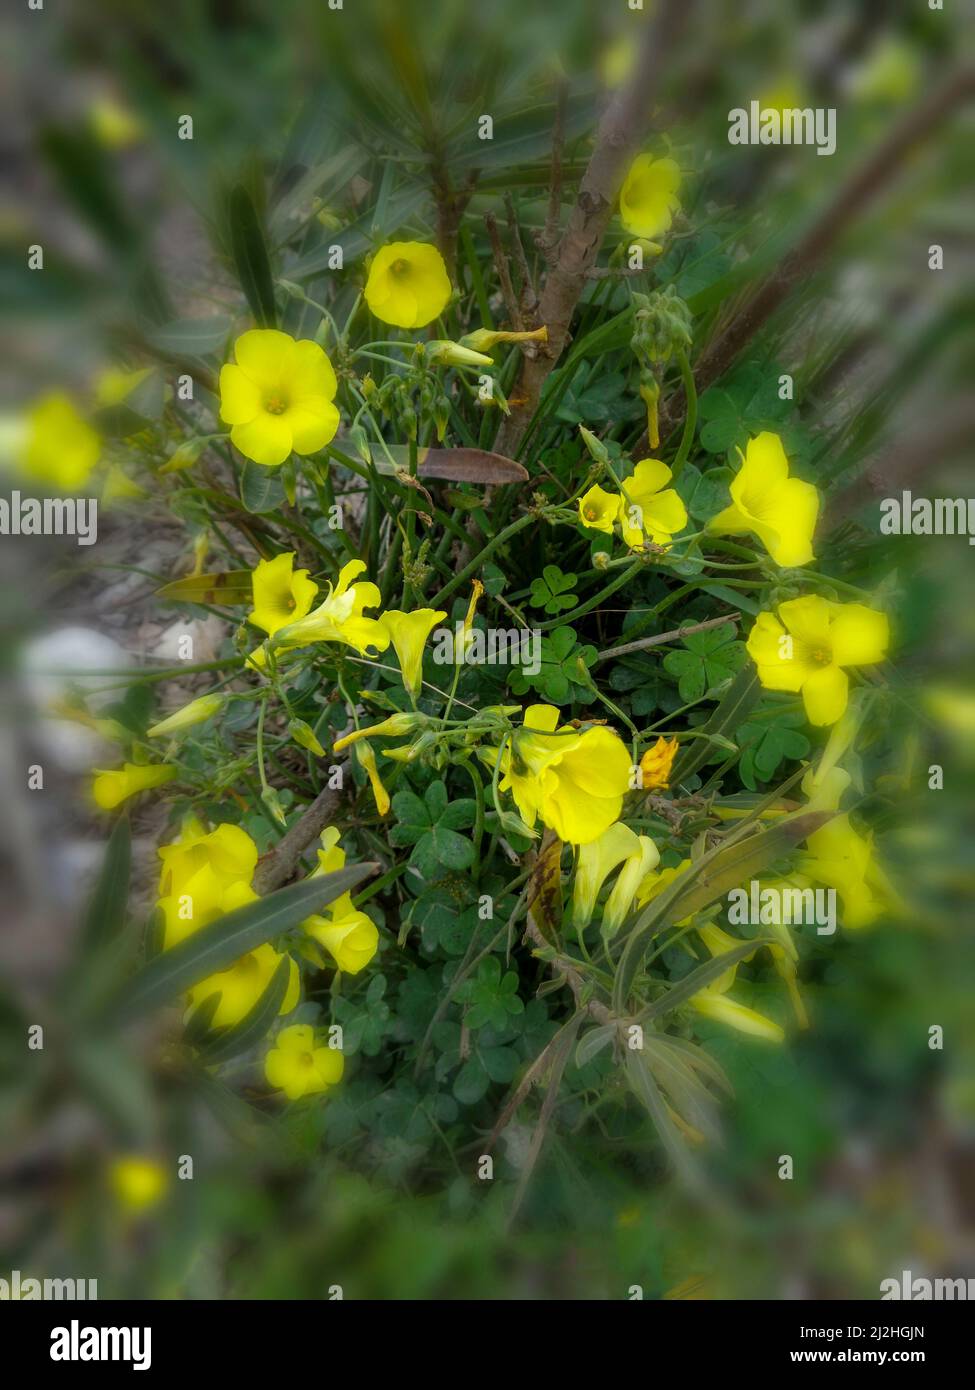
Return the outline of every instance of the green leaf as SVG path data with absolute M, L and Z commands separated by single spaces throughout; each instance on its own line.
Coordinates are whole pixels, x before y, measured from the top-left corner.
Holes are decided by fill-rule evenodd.
M 701 964 L 678 981 L 670 985 L 666 992 L 638 1015 L 641 1022 L 648 1021 L 665 1016 L 688 1001 L 692 997 L 717 979 L 728 969 L 755 951 L 756 947 L 771 938 L 758 937 L 744 942 L 732 949 Z
M 81 955 L 83 959 L 100 946 L 113 940 L 122 930 L 126 916 L 131 860 L 131 837 L 128 819 L 123 815 L 117 823 L 108 841 L 100 875 L 86 912 L 80 935 Z
M 591 1029 L 580 1038 L 575 1053 L 575 1063 L 578 1068 L 583 1068 L 590 1062 L 606 1047 L 611 1043 L 617 1031 L 617 1023 L 602 1024 Z
M 241 469 L 240 482 L 240 490 L 241 500 L 247 511 L 256 514 L 266 513 L 280 508 L 285 500 L 285 490 L 279 474 L 280 470 L 257 464 L 246 458 Z
M 119 1005 L 119 1016 L 126 1021 L 167 1003 L 205 978 L 227 968 L 250 951 L 293 927 L 376 872 L 378 864 L 364 863 L 296 883 L 227 914 L 151 960 L 131 982 L 127 996 Z
M 156 591 L 156 597 L 172 602 L 230 606 L 253 603 L 252 571 L 248 570 L 239 570 L 185 577 L 168 583 Z
M 702 734 L 731 738 L 738 727 L 748 716 L 760 697 L 761 689 L 755 668 L 749 664 L 742 667 L 710 717 L 700 730 Z M 671 777 L 674 785 L 684 782 L 706 763 L 713 748 L 706 736 L 693 740 L 680 751 Z
M 268 251 L 262 227 L 250 195 L 242 185 L 237 185 L 231 192 L 229 200 L 229 219 L 231 250 L 238 277 L 252 314 L 259 328 L 275 328 L 277 320 L 273 279 Z
M 227 340 L 232 327 L 232 319 L 225 314 L 206 317 L 170 321 L 150 329 L 146 334 L 146 341 L 152 347 L 163 353 L 177 357 L 190 356 L 202 357 L 219 351 Z

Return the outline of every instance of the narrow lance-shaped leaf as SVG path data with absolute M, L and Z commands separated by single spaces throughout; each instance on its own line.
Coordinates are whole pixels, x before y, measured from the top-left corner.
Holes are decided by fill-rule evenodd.
M 174 602 L 220 605 L 235 605 L 253 602 L 252 574 L 250 570 L 237 570 L 184 577 L 166 584 L 156 591 L 157 598 Z
M 259 1042 L 266 1035 L 278 1014 L 285 995 L 292 966 L 290 957 L 284 957 L 279 963 L 271 979 L 258 1000 L 244 1018 L 232 1028 L 202 1044 L 202 1059 L 205 1064 L 212 1065 L 222 1063 Z
M 126 915 L 131 859 L 131 837 L 128 819 L 123 815 L 115 825 L 107 845 L 99 878 L 87 908 L 80 938 L 83 958 L 92 950 L 116 937 L 123 927 Z
M 118 1013 L 122 1020 L 130 1019 L 168 1002 L 200 981 L 228 967 L 245 954 L 294 926 L 353 888 L 378 869 L 375 863 L 364 863 L 302 881 L 242 907 L 210 924 L 150 961 L 130 984 L 127 997 L 120 1002 Z
M 258 327 L 271 328 L 276 327 L 276 311 L 272 271 L 264 234 L 251 197 L 242 185 L 237 185 L 230 194 L 229 215 L 232 254 L 240 283 Z
M 682 749 L 675 764 L 672 780 L 675 785 L 684 782 L 702 766 L 711 754 L 714 740 L 729 738 L 749 714 L 759 698 L 760 688 L 755 669 L 750 664 L 738 672 L 710 717 L 699 731 L 704 737 L 696 738 Z

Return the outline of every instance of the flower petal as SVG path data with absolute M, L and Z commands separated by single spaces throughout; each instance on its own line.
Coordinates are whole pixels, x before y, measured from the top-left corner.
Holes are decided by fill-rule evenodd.
M 822 726 L 834 723 L 840 718 L 847 706 L 849 681 L 845 672 L 837 665 L 831 664 L 810 673 L 802 683 L 802 696 L 807 716 L 813 725 Z

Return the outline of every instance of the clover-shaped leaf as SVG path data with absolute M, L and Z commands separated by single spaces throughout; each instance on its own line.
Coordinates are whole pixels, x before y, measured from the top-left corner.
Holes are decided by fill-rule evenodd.
M 509 1015 L 522 1013 L 524 1009 L 523 1001 L 517 996 L 518 976 L 514 971 L 502 972 L 500 961 L 496 956 L 488 956 L 480 965 L 476 976 L 464 985 L 459 995 L 468 1006 L 465 1016 L 465 1021 L 470 1029 L 478 1029 L 488 1025 L 498 1029 L 503 1027 Z
M 589 704 L 596 696 L 585 678 L 588 668 L 596 661 L 597 649 L 592 645 L 579 646 L 574 630 L 570 627 L 559 627 L 541 640 L 540 671 L 529 674 L 522 669 L 514 671 L 509 678 L 509 687 L 517 694 L 524 694 L 530 688 L 534 689 L 547 701 L 556 705 L 576 702 Z
M 441 876 L 449 870 L 464 870 L 473 863 L 475 855 L 473 843 L 465 836 L 458 833 L 458 829 L 472 825 L 476 811 L 474 800 L 466 798 L 449 801 L 446 785 L 438 780 L 425 789 L 422 798 L 408 790 L 399 791 L 392 799 L 392 808 L 398 820 L 390 829 L 390 840 L 396 845 L 413 845 L 410 861 L 422 878 L 429 881 Z
M 780 711 L 773 722 L 757 721 L 745 723 L 738 729 L 737 740 L 742 751 L 738 772 L 747 788 L 753 791 L 758 789 L 757 784 L 771 781 L 782 761 L 801 759 L 808 754 L 810 746 L 808 738 L 798 730 L 806 724 L 803 711 Z
M 544 608 L 545 612 L 554 615 L 564 610 L 570 609 L 576 605 L 578 599 L 573 591 L 577 583 L 577 576 L 573 573 L 563 573 L 556 565 L 546 565 L 542 572 L 542 577 L 532 580 L 530 601 L 533 606 Z
M 672 675 L 677 677 L 679 694 L 686 703 L 698 700 L 708 691 L 734 675 L 746 663 L 747 654 L 744 644 L 736 640 L 734 625 L 727 623 L 706 631 L 689 634 L 682 639 L 684 649 L 669 653 L 664 660 L 664 668 Z

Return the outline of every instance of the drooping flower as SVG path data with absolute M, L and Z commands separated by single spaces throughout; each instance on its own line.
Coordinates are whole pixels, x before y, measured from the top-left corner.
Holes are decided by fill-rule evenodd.
M 295 552 L 284 552 L 269 560 L 261 560 L 253 571 L 252 579 L 253 608 L 248 617 L 251 622 L 272 637 L 281 628 L 307 615 L 318 591 L 318 585 L 310 579 L 308 571 L 304 569 L 293 571 Z
M 364 616 L 364 608 L 380 606 L 381 598 L 379 588 L 371 581 L 351 582 L 367 569 L 365 563 L 359 559 L 349 561 L 341 570 L 334 586 L 330 584 L 327 597 L 316 609 L 278 629 L 270 641 L 275 649 L 292 649 L 320 641 L 337 642 L 352 646 L 363 655 L 384 651 L 389 644 L 390 636 L 382 621 Z
M 166 764 L 141 764 L 124 763 L 121 769 L 95 772 L 92 791 L 95 802 L 102 810 L 113 810 L 128 798 L 141 792 L 167 783 L 177 777 L 177 768 Z
M 435 340 L 424 344 L 424 352 L 427 361 L 438 365 L 475 367 L 493 365 L 493 359 L 482 352 L 451 340 Z
M 626 230 L 640 237 L 653 238 L 668 230 L 679 205 L 677 194 L 681 179 L 680 169 L 677 163 L 669 158 L 655 159 L 652 155 L 642 154 L 635 159 L 628 172 L 620 196 L 620 219 Z
M 366 773 L 368 777 L 378 812 L 382 816 L 386 814 L 390 807 L 390 798 L 379 773 L 374 750 L 368 740 L 363 740 L 356 743 L 355 750 L 356 757 Z
M 346 892 L 327 906 L 324 913 L 312 915 L 301 924 L 303 928 L 318 946 L 329 952 L 339 970 L 349 974 L 356 974 L 370 962 L 378 950 L 379 940 L 378 928 L 366 914 L 355 909 L 350 892 Z M 346 853 L 339 843 L 340 833 L 336 827 L 329 827 L 320 835 L 322 847 L 318 852 L 318 865 L 312 877 L 334 872 L 345 867 Z M 318 965 L 324 964 L 321 953 L 312 948 L 310 953 Z
M 620 499 L 618 495 L 607 491 L 595 484 L 578 500 L 579 519 L 586 528 L 598 530 L 611 535 L 620 510 Z
M 377 724 L 364 729 L 355 730 L 337 740 L 332 747 L 335 752 L 341 752 L 348 746 L 363 738 L 376 736 L 391 737 L 398 737 L 410 732 L 426 723 L 426 716 L 416 713 L 396 712 Z
M 227 697 L 219 694 L 211 694 L 197 698 L 147 729 L 147 737 L 151 738 L 171 734 L 205 721 L 213 716 L 224 704 Z
M 28 474 L 64 492 L 75 491 L 87 482 L 101 455 L 102 447 L 101 437 L 81 415 L 68 395 L 55 391 L 37 400 L 28 412 L 20 462 Z
M 381 616 L 380 621 L 393 645 L 397 655 L 405 688 L 415 701 L 419 696 L 422 686 L 422 662 L 424 647 L 433 628 L 447 617 L 446 611 L 421 608 L 408 613 L 398 610 L 386 610 Z
M 839 814 L 808 836 L 806 852 L 797 865 L 799 873 L 818 883 L 835 890 L 841 905 L 840 918 L 844 927 L 853 930 L 869 926 L 896 901 L 895 893 L 875 859 L 872 835 L 861 836 L 853 826 L 848 814 Z
M 277 1012 L 281 1015 L 291 1012 L 298 1003 L 300 986 L 298 968 L 294 960 L 279 953 L 268 943 L 263 943 L 241 957 L 225 970 L 217 972 L 193 987 L 189 992 L 190 1007 L 195 1010 L 216 994 L 221 997 L 210 1020 L 210 1027 L 216 1029 L 233 1027 L 249 1014 L 266 990 L 282 961 L 288 961 L 288 978 L 284 996 Z M 256 899 L 257 895 L 251 892 L 251 898 Z
M 652 747 L 647 749 L 642 756 L 640 763 L 643 790 L 668 790 L 672 767 L 678 750 L 678 741 L 676 737 L 669 741 L 661 735 Z
M 443 258 L 435 246 L 414 241 L 390 243 L 379 250 L 372 261 L 364 291 L 364 297 L 372 313 L 383 322 L 407 329 L 422 328 L 438 316 L 448 303 L 452 290 Z
M 789 476 L 789 467 L 780 436 L 766 430 L 749 441 L 741 467 L 729 486 L 733 503 L 710 520 L 707 530 L 725 534 L 752 533 L 761 541 L 776 564 L 785 567 L 799 567 L 814 559 L 812 541 L 819 510 L 819 493 L 813 485 Z
M 734 983 L 739 962 L 735 962 L 714 981 L 692 996 L 688 1002 L 699 1013 L 750 1035 L 778 1043 L 784 1041 L 784 1031 L 780 1025 L 754 1010 L 729 997 L 728 992 Z M 699 933 L 713 958 L 723 955 L 739 946 L 741 942 L 714 925 L 699 928 Z M 742 959 L 752 959 L 750 954 Z
M 168 1186 L 168 1176 L 165 1168 L 157 1159 L 140 1154 L 124 1154 L 114 1159 L 109 1170 L 109 1182 L 113 1193 L 120 1206 L 133 1215 L 141 1213 L 156 1205 L 163 1198 Z
M 649 836 L 639 835 L 635 849 L 625 860 L 604 906 L 601 929 L 604 940 L 609 941 L 618 931 L 632 908 L 639 888 L 648 873 L 659 864 L 660 855 L 653 840 Z
M 572 922 L 578 929 L 584 928 L 592 919 L 599 893 L 608 876 L 626 859 L 635 853 L 639 844 L 639 838 L 634 831 L 620 821 L 608 827 L 599 837 L 581 846 L 576 866 L 572 894 Z
M 808 595 L 780 603 L 777 616 L 767 611 L 759 614 L 745 645 L 757 666 L 759 678 L 765 688 L 802 694 L 806 715 L 812 725 L 823 726 L 835 723 L 847 709 L 849 683 L 844 667 L 874 664 L 885 659 L 890 636 L 887 615 L 858 603 L 838 604 L 817 595 Z
M 310 340 L 297 340 L 275 329 L 253 329 L 238 337 L 234 346 L 235 364 L 224 364 L 220 374 L 220 416 L 231 428 L 231 441 L 244 456 L 261 465 L 276 466 L 284 463 L 293 451 L 303 456 L 315 453 L 330 442 L 338 429 L 339 413 L 333 402 L 338 385 L 330 360 L 318 344 Z
M 501 759 L 501 789 L 512 793 L 522 819 L 530 828 L 539 819 L 567 843 L 582 845 L 596 839 L 619 818 L 630 777 L 630 756 L 618 734 L 602 725 L 580 730 L 568 724 L 558 728 L 559 709 L 542 703 L 526 708 L 523 729 L 515 731 Z
M 264 1069 L 266 1080 L 274 1089 L 283 1091 L 289 1100 L 296 1100 L 306 1095 L 323 1093 L 340 1081 L 344 1071 L 344 1057 L 342 1051 L 318 1044 L 312 1026 L 298 1024 L 282 1029 L 278 1034 L 273 1048 L 266 1053 Z
M 632 474 L 621 481 L 622 497 L 620 507 L 620 520 L 623 537 L 630 549 L 642 549 L 646 535 L 656 544 L 668 545 L 674 535 L 687 525 L 687 514 L 685 506 L 676 490 L 664 487 L 672 475 L 669 467 L 658 459 L 644 459 L 637 463 Z

